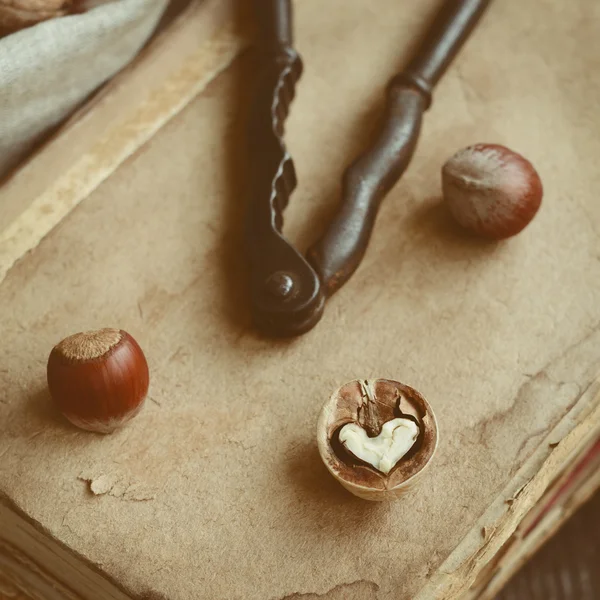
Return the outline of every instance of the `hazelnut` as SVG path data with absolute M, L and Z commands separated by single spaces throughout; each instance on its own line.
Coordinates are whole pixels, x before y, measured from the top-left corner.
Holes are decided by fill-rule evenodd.
M 399 382 L 385 379 L 351 381 L 336 391 L 322 408 L 317 427 L 317 438 L 320 455 L 325 465 L 333 476 L 352 493 L 364 499 L 377 501 L 394 499 L 404 493 L 424 470 L 431 460 L 437 447 L 438 435 L 437 423 L 429 403 L 414 389 Z
M 497 240 L 514 236 L 525 228 L 531 221 L 539 209 L 543 194 L 543 187 L 540 177 L 530 162 L 522 156 L 503 146 L 494 144 L 477 144 L 460 151 L 447 161 L 442 168 L 442 185 L 444 198 L 452 214 L 459 224 L 478 235 Z
M 108 433 L 123 425 L 137 414 L 143 405 L 149 387 L 149 372 L 146 359 L 139 345 L 127 332 L 116 329 L 102 329 L 75 334 L 63 340 L 52 349 L 47 363 L 47 380 L 51 396 L 66 418 L 78 427 L 89 431 Z

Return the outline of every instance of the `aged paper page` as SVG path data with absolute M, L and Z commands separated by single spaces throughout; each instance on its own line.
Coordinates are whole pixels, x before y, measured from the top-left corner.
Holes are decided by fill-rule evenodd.
M 56 538 L 90 561 L 137 598 L 230 600 L 301 599 L 385 600 L 414 598 L 498 498 L 531 456 L 550 454 L 548 435 L 562 423 L 564 436 L 590 412 L 581 408 L 600 365 L 600 206 L 598 202 L 600 134 L 597 112 L 600 5 L 590 0 L 522 2 L 496 1 L 436 92 L 413 163 L 383 205 L 368 254 L 352 280 L 328 303 L 322 322 L 306 336 L 288 341 L 261 338 L 252 328 L 247 303 L 243 229 L 245 194 L 244 141 L 247 104 L 258 62 L 251 53 L 240 59 L 67 217 L 40 245 L 11 269 L 0 287 L 0 423 L 0 490 Z M 364 145 L 377 122 L 387 80 L 401 68 L 438 1 L 297 1 L 297 45 L 306 65 L 285 135 L 301 182 L 286 212 L 285 234 L 304 249 L 334 211 L 342 170 Z M 440 450 L 418 489 L 394 504 L 371 504 L 351 496 L 331 478 L 319 460 L 314 432 L 319 409 L 333 389 L 356 377 L 391 377 L 418 388 L 434 407 L 440 424 Z M 45 386 L 45 363 L 51 347 L 67 334 L 105 325 L 127 329 L 146 351 L 151 369 L 151 394 L 144 411 L 126 428 L 106 438 L 74 430 L 51 406 Z M 547 191 L 539 216 L 521 236 L 492 246 L 464 237 L 439 205 L 441 163 L 458 148 L 481 141 L 503 143 L 526 155 L 538 168 Z

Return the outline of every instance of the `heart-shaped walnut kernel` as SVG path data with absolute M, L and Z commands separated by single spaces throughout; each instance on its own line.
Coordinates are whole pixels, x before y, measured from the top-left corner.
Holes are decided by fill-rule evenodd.
M 339 432 L 339 440 L 349 452 L 359 459 L 371 465 L 380 472 L 387 474 L 411 448 L 417 440 L 420 431 L 418 425 L 411 419 L 397 418 L 385 423 L 382 427 L 380 434 L 375 437 L 369 437 L 366 432 L 360 425 L 353 423 L 346 424 Z
M 404 493 L 430 462 L 437 445 L 437 424 L 431 407 L 419 392 L 397 381 L 377 379 L 352 381 L 335 392 L 324 406 L 319 419 L 317 436 L 321 458 L 333 476 L 353 494 L 369 500 L 390 500 Z

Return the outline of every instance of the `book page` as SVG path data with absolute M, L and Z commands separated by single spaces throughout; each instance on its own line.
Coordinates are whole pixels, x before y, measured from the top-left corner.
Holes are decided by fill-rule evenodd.
M 512 485 L 515 491 L 528 481 L 514 479 L 534 454 L 541 465 L 561 440 L 590 414 L 588 389 L 600 367 L 600 223 L 599 184 L 600 127 L 596 112 L 600 75 L 595 67 L 600 50 L 596 27 L 600 6 L 591 1 L 530 3 L 507 0 L 493 5 L 435 92 L 412 166 L 384 201 L 366 257 L 354 277 L 327 303 L 322 321 L 308 334 L 293 340 L 273 340 L 257 334 L 250 317 L 244 227 L 247 175 L 244 170 L 248 106 L 260 61 L 254 53 L 245 54 L 83 202 L 9 272 L 0 287 L 0 491 L 47 531 L 136 598 L 246 600 L 313 598 L 383 600 L 416 598 L 488 508 Z M 364 148 L 377 124 L 388 80 L 401 68 L 440 3 L 381 0 L 377 2 L 299 0 L 296 4 L 296 45 L 306 64 L 287 125 L 286 138 L 300 181 L 285 214 L 284 235 L 305 250 L 336 210 L 342 169 Z M 320 408 L 335 388 L 354 378 L 394 378 L 418 389 L 433 407 L 440 427 L 439 449 L 427 473 L 411 493 L 391 504 L 368 503 L 350 495 L 329 474 L 318 457 L 315 427 Z M 151 372 L 150 395 L 142 412 L 125 428 L 107 437 L 75 430 L 53 407 L 46 388 L 45 365 L 52 346 L 69 334 L 99 327 L 116 327 L 130 331 L 147 354 Z M 497 245 L 473 240 L 455 226 L 440 201 L 440 167 L 458 149 L 477 142 L 503 143 L 531 159 L 544 181 L 545 197 L 535 221 L 519 236 Z M 486 541 L 480 535 L 452 568 L 459 569 Z M 468 586 L 477 574 L 467 569 L 460 584 Z

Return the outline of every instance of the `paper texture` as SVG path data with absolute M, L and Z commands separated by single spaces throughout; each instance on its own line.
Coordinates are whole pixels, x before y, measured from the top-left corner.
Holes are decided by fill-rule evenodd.
M 20 161 L 41 137 L 64 119 L 102 83 L 107 80 L 131 60 L 151 34 L 169 0 L 121 0 L 102 4 L 83 14 L 71 15 L 43 22 L 0 39 L 0 178 Z
M 251 325 L 246 298 L 244 238 L 244 139 L 249 95 L 258 61 L 251 53 L 211 84 L 196 100 L 65 219 L 39 246 L 11 269 L 0 287 L 0 424 L 0 491 L 57 539 L 87 559 L 136 598 L 235 600 L 407 600 L 415 598 L 457 598 L 477 573 L 473 561 L 489 549 L 477 521 L 486 513 L 510 517 L 509 493 L 516 496 L 579 423 L 588 423 L 597 396 L 585 393 L 600 369 L 600 207 L 598 203 L 600 131 L 595 108 L 600 92 L 598 21 L 600 6 L 592 0 L 496 3 L 437 90 L 412 167 L 384 203 L 367 256 L 354 277 L 328 304 L 317 328 L 295 341 L 276 341 L 258 336 Z M 285 214 L 285 234 L 304 249 L 335 208 L 342 169 L 365 144 L 379 114 L 386 82 L 401 67 L 439 2 L 335 0 L 325 11 L 320 0 L 296 2 L 297 45 L 306 65 L 285 135 L 298 170 L 299 185 Z M 434 407 L 441 431 L 437 455 L 416 490 L 394 504 L 372 504 L 351 496 L 327 472 L 319 460 L 315 439 L 318 411 L 334 389 L 354 378 L 389 377 L 416 387 Z M 146 351 L 151 369 L 151 393 L 145 409 L 128 428 L 103 438 L 75 430 L 52 408 L 45 388 L 45 363 L 51 347 L 70 332 L 111 325 L 128 330 Z M 496 246 L 471 240 L 454 227 L 439 204 L 440 166 L 455 150 L 474 142 L 504 142 L 537 165 L 547 193 L 535 222 L 521 236 Z M 535 502 L 545 488 L 541 480 L 524 496 Z

